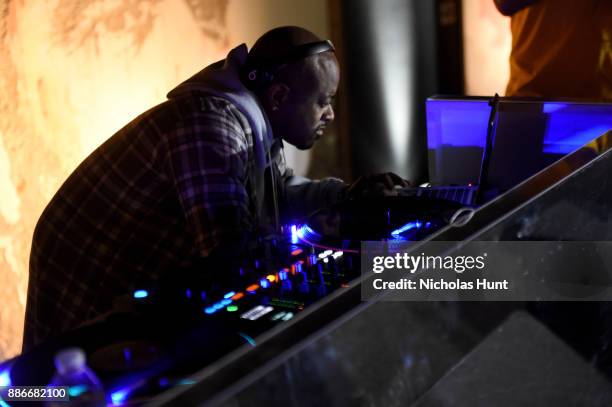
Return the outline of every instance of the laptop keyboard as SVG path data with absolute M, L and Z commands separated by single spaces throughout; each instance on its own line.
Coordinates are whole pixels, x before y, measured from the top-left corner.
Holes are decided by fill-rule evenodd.
M 458 202 L 465 205 L 473 206 L 478 186 L 435 186 L 433 187 L 410 187 L 399 189 L 398 192 L 398 196 L 414 196 L 425 197 L 448 200 Z

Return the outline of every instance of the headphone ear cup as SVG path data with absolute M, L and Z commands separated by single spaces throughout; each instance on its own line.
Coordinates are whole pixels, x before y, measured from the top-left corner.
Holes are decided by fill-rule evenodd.
M 258 84 L 258 86 L 264 87 L 268 86 L 272 83 L 274 79 L 274 75 L 271 73 L 266 71 L 262 71 L 260 76 L 260 80 Z

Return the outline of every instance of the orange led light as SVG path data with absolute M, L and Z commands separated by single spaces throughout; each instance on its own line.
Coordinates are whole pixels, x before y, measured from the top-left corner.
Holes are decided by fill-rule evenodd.
M 304 251 L 301 249 L 297 249 L 291 252 L 292 257 L 293 256 L 296 256 L 302 253 Z
M 259 285 L 258 284 L 254 284 L 249 286 L 246 288 L 246 291 L 254 291 L 258 289 L 259 287 Z
M 244 297 L 244 293 L 240 292 L 239 292 L 230 298 L 233 300 L 237 300 L 243 297 Z
M 272 283 L 276 281 L 277 277 L 274 275 L 269 275 L 265 278 Z

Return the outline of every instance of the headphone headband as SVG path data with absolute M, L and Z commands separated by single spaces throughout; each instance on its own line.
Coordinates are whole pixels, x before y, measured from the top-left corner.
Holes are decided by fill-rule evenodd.
M 299 45 L 292 48 L 283 54 L 270 58 L 249 58 L 245 67 L 244 81 L 247 87 L 252 89 L 260 87 L 263 83 L 272 81 L 275 73 L 274 70 L 286 64 L 314 55 L 330 51 L 335 53 L 335 48 L 330 40 L 316 42 Z

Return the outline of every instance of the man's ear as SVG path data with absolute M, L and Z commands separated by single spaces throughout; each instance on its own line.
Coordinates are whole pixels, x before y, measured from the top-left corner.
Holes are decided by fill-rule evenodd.
M 269 102 L 272 110 L 278 110 L 282 104 L 286 101 L 289 95 L 290 89 L 286 84 L 282 83 L 273 83 L 269 88 L 267 93 Z

